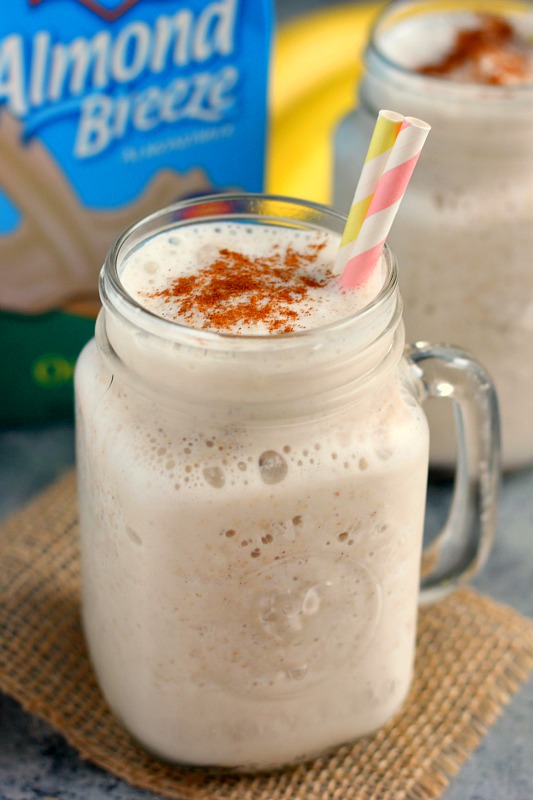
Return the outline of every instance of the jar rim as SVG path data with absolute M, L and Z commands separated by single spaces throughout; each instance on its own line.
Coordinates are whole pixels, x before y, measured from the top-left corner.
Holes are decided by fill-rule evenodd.
M 229 192 L 198 196 L 180 201 L 160 209 L 132 224 L 117 237 L 107 254 L 100 276 L 100 296 L 105 307 L 118 313 L 145 331 L 162 338 L 170 338 L 180 343 L 212 348 L 234 349 L 294 347 L 299 341 L 308 345 L 310 339 L 340 332 L 351 326 L 366 325 L 375 316 L 386 315 L 384 329 L 390 326 L 392 319 L 402 313 L 396 308 L 386 312 L 398 291 L 398 273 L 396 259 L 386 243 L 383 250 L 385 269 L 384 281 L 377 295 L 363 308 L 351 314 L 317 326 L 285 333 L 247 334 L 199 329 L 162 317 L 147 309 L 127 292 L 120 279 L 120 265 L 134 248 L 147 238 L 168 229 L 188 225 L 195 220 L 203 222 L 256 219 L 259 211 L 261 220 L 273 224 L 290 224 L 343 233 L 347 216 L 326 205 L 293 197 L 264 193 Z

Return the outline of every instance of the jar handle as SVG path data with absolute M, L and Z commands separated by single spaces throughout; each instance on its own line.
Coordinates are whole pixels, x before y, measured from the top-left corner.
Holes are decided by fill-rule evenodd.
M 422 402 L 428 398 L 449 398 L 453 404 L 457 444 L 457 460 L 452 499 L 446 522 L 436 539 L 424 550 L 420 602 L 425 604 L 441 597 L 472 578 L 485 562 L 491 549 L 496 529 L 498 492 L 501 479 L 500 431 L 497 396 L 492 381 L 480 364 L 463 351 L 456 348 L 419 342 L 407 347 L 405 354 Z

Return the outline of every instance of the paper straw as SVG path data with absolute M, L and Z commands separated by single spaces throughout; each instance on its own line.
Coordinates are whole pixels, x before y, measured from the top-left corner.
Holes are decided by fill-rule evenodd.
M 390 147 L 383 149 L 373 170 L 370 182 L 365 172 L 366 163 L 373 164 L 368 154 L 354 198 L 347 222 L 335 264 L 335 271 L 341 274 L 340 285 L 344 289 L 354 288 L 365 282 L 378 262 L 387 236 L 389 232 L 431 126 L 423 121 L 412 117 L 402 117 L 392 112 L 385 112 L 390 123 L 390 115 L 394 115 L 398 131 Z M 373 147 L 373 135 L 369 149 L 369 154 Z M 368 188 L 374 190 L 369 195 Z M 361 211 L 364 207 L 364 212 L 361 218 Z M 364 184 L 360 190 L 361 180 Z
M 363 167 L 354 195 L 340 246 L 342 248 L 356 240 L 380 179 L 385 169 L 386 164 L 404 120 L 403 116 L 394 112 L 386 110 L 380 110 L 374 129 Z

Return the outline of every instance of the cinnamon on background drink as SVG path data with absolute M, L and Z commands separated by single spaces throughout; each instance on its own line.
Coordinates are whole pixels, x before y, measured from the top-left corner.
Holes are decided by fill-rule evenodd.
M 365 56 L 365 72 L 359 88 L 359 108 L 342 121 L 336 133 L 335 206 L 343 211 L 349 207 L 353 176 L 359 172 L 358 154 L 371 129 L 376 109 L 392 106 L 402 113 L 422 116 L 433 129 L 388 240 L 402 265 L 400 278 L 408 340 L 424 339 L 452 343 L 475 353 L 495 382 L 500 401 L 504 466 L 511 469 L 533 463 L 533 374 L 530 367 L 533 338 L 532 282 L 529 255 L 533 249 L 533 138 L 533 9 L 530 3 L 509 1 L 453 2 L 444 3 L 399 2 L 388 5 L 375 25 Z M 448 469 L 454 462 L 451 414 L 430 403 L 431 463 Z
M 333 267 L 345 219 L 328 208 L 293 200 L 252 195 L 224 195 L 172 206 L 127 230 L 109 254 L 101 278 L 102 308 L 95 339 L 82 353 L 76 371 L 78 452 L 84 627 L 97 678 L 114 712 L 136 739 L 154 754 L 173 762 L 238 769 L 270 768 L 303 759 L 378 729 L 400 710 L 410 686 L 413 668 L 428 454 L 427 424 L 417 399 L 426 393 L 422 375 L 435 387 L 459 385 L 459 414 L 465 414 L 469 452 L 462 437 L 457 445 L 481 508 L 463 508 L 451 537 L 453 554 L 445 545 L 436 553 L 434 574 L 425 577 L 426 596 L 434 598 L 471 576 L 487 556 L 494 528 L 495 487 L 497 480 L 497 416 L 491 383 L 477 365 L 456 352 L 420 348 L 403 357 L 404 339 L 395 263 L 389 250 L 361 289 L 341 292 Z

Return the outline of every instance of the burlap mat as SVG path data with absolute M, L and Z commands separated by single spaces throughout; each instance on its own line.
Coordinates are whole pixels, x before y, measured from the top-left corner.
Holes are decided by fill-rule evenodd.
M 25 709 L 43 718 L 86 758 L 133 785 L 184 800 L 428 800 L 438 796 L 533 667 L 533 623 L 513 611 L 469 590 L 463 590 L 420 614 L 416 678 L 410 697 L 400 717 L 376 735 L 340 748 L 333 754 L 283 772 L 252 776 L 214 776 L 161 764 L 139 749 L 111 716 L 98 690 L 86 654 L 79 622 L 79 577 L 75 475 L 69 474 L 8 520 L 0 530 L 0 689 L 16 698 Z

